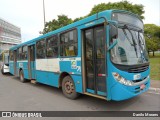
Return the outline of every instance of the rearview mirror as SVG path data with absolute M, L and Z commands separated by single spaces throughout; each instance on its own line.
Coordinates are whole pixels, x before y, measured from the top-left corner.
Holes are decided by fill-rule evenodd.
M 108 48 L 108 51 L 110 51 L 113 47 L 117 45 L 118 41 L 117 39 L 115 40 L 114 41 Z
M 110 24 L 110 35 L 112 39 L 117 39 L 118 35 L 118 29 L 116 25 Z

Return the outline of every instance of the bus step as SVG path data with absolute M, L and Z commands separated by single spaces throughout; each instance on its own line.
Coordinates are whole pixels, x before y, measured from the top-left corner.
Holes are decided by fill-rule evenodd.
M 36 80 L 31 80 L 32 85 L 33 84 L 36 84 L 37 83 Z

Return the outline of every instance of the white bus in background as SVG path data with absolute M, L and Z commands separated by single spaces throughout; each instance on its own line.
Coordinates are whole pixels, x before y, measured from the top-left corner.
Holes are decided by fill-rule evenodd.
M 0 62 L 1 72 L 2 74 L 9 73 L 9 50 L 4 50 L 6 51 L 2 51 L 0 54 L 0 58 L 1 64 Z

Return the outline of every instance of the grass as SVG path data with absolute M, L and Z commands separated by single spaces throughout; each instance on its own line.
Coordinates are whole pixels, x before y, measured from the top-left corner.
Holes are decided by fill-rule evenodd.
M 152 54 L 149 54 L 150 66 L 150 70 L 151 68 L 150 74 L 151 80 L 160 80 L 160 53 L 155 53 L 155 55 L 153 58 Z

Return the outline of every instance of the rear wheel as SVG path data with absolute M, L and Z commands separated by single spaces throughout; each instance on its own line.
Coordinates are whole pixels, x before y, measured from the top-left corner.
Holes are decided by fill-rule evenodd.
M 27 80 L 24 79 L 24 75 L 23 70 L 20 70 L 19 77 L 20 77 L 20 81 L 23 83 Z
M 73 81 L 71 77 L 69 76 L 67 76 L 63 78 L 62 85 L 62 89 L 63 93 L 67 98 L 72 99 L 76 99 L 79 95 L 80 94 L 75 91 L 75 86 Z

